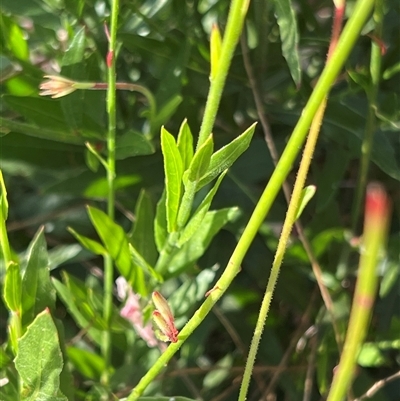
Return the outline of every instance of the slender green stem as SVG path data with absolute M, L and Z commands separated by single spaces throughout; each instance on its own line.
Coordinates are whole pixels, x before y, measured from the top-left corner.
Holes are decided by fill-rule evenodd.
M 301 195 L 308 173 L 312 158 L 314 153 L 327 103 L 327 96 L 325 96 L 312 122 L 309 135 L 306 144 L 291 198 L 290 199 L 288 209 L 272 267 L 266 290 L 263 299 L 251 344 L 246 364 L 239 396 L 239 401 L 245 401 L 246 399 L 251 377 L 255 362 L 258 348 L 268 314 L 274 291 L 291 231 L 296 223 L 296 217 L 300 202 Z M 335 8 L 335 15 L 333 23 L 332 35 L 328 55 L 328 61 L 331 56 L 335 48 L 340 35 L 344 12 L 344 3 Z M 337 330 L 333 313 L 328 309 L 332 314 L 332 320 L 338 345 L 341 343 L 338 330 Z M 326 304 L 331 306 L 330 294 L 326 292 L 324 297 L 325 288 L 320 286 L 324 301 L 327 297 L 330 302 Z M 315 259 L 310 250 L 306 240 L 303 237 L 302 241 L 308 254 L 312 256 L 311 260 Z M 277 153 L 271 139 L 269 147 L 273 149 L 272 156 Z M 286 197 L 291 197 L 286 193 L 290 191 L 285 187 L 286 182 L 283 187 Z M 318 268 L 316 276 L 318 281 L 319 270 Z M 302 230 L 298 232 L 304 237 Z M 298 222 L 297 227 L 302 225 Z M 312 270 L 316 270 L 314 265 Z
M 245 401 L 258 349 L 266 319 L 268 314 L 274 291 L 289 238 L 291 232 L 296 220 L 297 211 L 299 206 L 301 195 L 307 176 L 319 134 L 321 124 L 326 107 L 327 99 L 326 97 L 322 102 L 315 116 L 305 148 L 291 198 L 289 204 L 288 209 L 275 255 L 266 290 L 263 299 L 247 359 L 239 396 L 238 401 Z
M 380 252 L 384 244 L 386 238 L 389 213 L 389 207 L 388 200 L 383 188 L 375 184 L 371 184 L 367 190 L 363 239 L 363 250 L 360 261 L 356 286 L 345 343 L 338 367 L 335 373 L 327 401 L 342 401 L 350 386 L 354 376 L 357 358 L 365 337 L 373 308 L 378 282 L 378 278 L 376 271 Z
M 153 365 L 128 397 L 127 401 L 136 401 L 146 388 L 150 384 L 185 341 L 201 323 L 210 311 L 215 303 L 220 299 L 240 270 L 240 265 L 259 228 L 264 220 L 279 190 L 287 176 L 296 157 L 306 137 L 309 127 L 320 104 L 327 94 L 349 54 L 361 30 L 373 7 L 374 0 L 359 0 L 356 5 L 339 41 L 336 50 L 327 64 L 296 126 L 283 154 L 248 223 L 234 251 L 226 268 L 214 287 L 208 294 L 207 298 L 180 332 L 177 343 L 172 343 Z
M 222 95 L 223 89 L 234 52 L 240 36 L 249 4 L 250 0 L 232 0 L 225 33 L 223 37 L 221 52 L 218 63 L 218 67 L 214 77 L 211 82 L 210 88 L 197 144 L 197 149 L 206 141 L 212 130 Z
M 360 218 L 361 208 L 367 183 L 367 179 L 370 162 L 376 124 L 376 103 L 381 73 L 381 67 L 382 57 L 381 48 L 377 42 L 372 40 L 370 68 L 371 85 L 367 93 L 369 104 L 365 131 L 361 148 L 361 154 L 360 169 L 357 186 L 356 195 L 353 207 L 352 216 L 352 232 L 356 232 L 357 228 L 357 224 Z M 376 0 L 373 17 L 375 24 L 374 37 L 381 42 L 382 33 L 383 15 L 383 0 Z
M 165 274 L 167 271 L 170 262 L 178 249 L 175 245 L 177 241 L 179 236 L 179 232 L 173 232 L 169 234 L 164 246 L 160 253 L 159 257 L 155 266 L 155 270 L 161 274 Z
M 108 72 L 107 104 L 108 122 L 107 147 L 108 152 L 107 161 L 107 181 L 108 185 L 107 208 L 108 217 L 114 219 L 115 198 L 116 152 L 116 65 L 115 61 L 116 57 L 116 42 L 117 26 L 119 6 L 119 0 L 112 0 L 111 21 L 108 56 L 107 55 Z M 111 338 L 111 324 L 112 308 L 113 286 L 113 261 L 111 255 L 107 254 L 105 258 L 104 287 L 104 311 L 103 316 L 107 326 L 104 332 L 102 347 L 103 356 L 105 361 L 105 369 L 102 376 L 102 382 L 107 388 L 109 384 L 111 361 L 111 351 L 112 347 Z

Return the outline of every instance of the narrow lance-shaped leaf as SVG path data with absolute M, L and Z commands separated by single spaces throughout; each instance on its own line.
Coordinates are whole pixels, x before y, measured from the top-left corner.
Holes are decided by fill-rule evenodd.
M 3 221 L 7 220 L 8 216 L 8 206 L 7 193 L 3 177 L 2 172 L 0 169 L 0 206 L 2 210 L 2 218 L 5 220 Z
M 189 127 L 186 118 L 182 123 L 179 131 L 177 140 L 177 144 L 182 160 L 183 167 L 184 171 L 188 168 L 192 160 L 194 152 L 193 143 L 193 136 Z
M 218 232 L 227 222 L 235 220 L 239 215 L 241 211 L 236 207 L 212 211 L 208 211 L 195 235 L 192 236 L 173 257 L 171 263 L 167 266 L 168 270 L 168 273 L 176 275 L 181 273 L 186 269 L 192 267 L 195 262 L 203 255 L 214 237 Z M 168 277 L 164 271 L 161 271 L 164 277 Z
M 102 332 L 98 329 L 93 326 L 93 322 L 86 315 L 78 306 L 76 300 L 76 294 L 73 294 L 71 290 L 65 285 L 59 281 L 53 278 L 52 281 L 55 288 L 57 292 L 58 297 L 64 304 L 78 326 L 88 332 L 89 336 L 96 344 L 101 345 L 102 341 Z
M 46 241 L 44 236 L 43 227 L 41 227 L 36 234 L 31 243 L 28 249 L 28 261 L 22 281 L 22 320 L 24 325 L 29 324 L 33 319 L 35 315 L 47 307 L 53 309 L 55 305 L 55 300 L 56 294 L 50 279 L 50 273 Z
M 211 134 L 200 148 L 196 152 L 193 158 L 189 168 L 188 179 L 191 181 L 197 181 L 206 173 L 209 166 L 211 157 L 213 152 L 213 138 Z
M 296 220 L 299 219 L 304 209 L 314 195 L 316 191 L 316 187 L 313 185 L 311 185 L 306 187 L 302 190 L 300 198 L 299 205 L 296 216 Z
M 196 190 L 200 189 L 221 174 L 225 170 L 231 166 L 237 159 L 249 146 L 255 129 L 256 123 L 255 123 L 238 137 L 228 144 L 214 153 L 211 157 L 210 163 L 207 171 L 198 183 Z
M 176 231 L 176 221 L 182 194 L 182 183 L 183 167 L 182 160 L 177 145 L 173 136 L 162 126 L 161 133 L 161 146 L 164 162 L 166 197 L 166 212 L 168 232 Z
M 174 113 L 182 101 L 183 97 L 179 95 L 175 95 L 170 99 L 169 99 L 165 105 L 159 110 L 155 113 L 155 117 L 152 119 L 151 124 L 152 129 L 156 129 L 158 130 L 161 125 L 166 123 L 169 119 Z
M 64 55 L 63 59 L 61 63 L 62 67 L 61 74 L 64 76 L 70 77 L 74 79 L 80 79 L 84 78 L 84 68 L 83 61 L 86 43 L 85 34 L 85 28 L 83 27 L 76 33 Z M 83 103 L 83 94 L 81 91 L 77 91 L 68 96 L 61 98 L 61 105 L 65 118 L 69 126 L 77 130 L 82 124 L 84 110 Z
M 157 252 L 154 237 L 154 207 L 151 199 L 149 195 L 146 191 L 142 190 L 136 203 L 135 212 L 136 217 L 132 231 L 129 235 L 129 241 L 140 254 L 148 264 L 153 265 L 156 263 L 157 257 Z
M 107 253 L 106 249 L 99 243 L 98 242 L 87 237 L 77 233 L 75 230 L 70 227 L 68 227 L 68 231 L 87 249 L 93 253 L 97 255 L 106 255 Z
M 149 274 L 159 282 L 161 283 L 163 282 L 163 278 L 160 274 L 155 271 L 153 267 L 149 264 L 147 262 L 144 258 L 132 244 L 129 244 L 129 247 L 131 254 L 133 262 L 145 272 L 149 273 Z
M 291 0 L 274 0 L 273 2 L 275 9 L 275 13 L 279 27 L 280 35 L 282 43 L 282 53 L 287 62 L 291 75 L 296 85 L 299 86 L 301 81 L 301 72 L 299 55 L 298 50 L 299 36 L 296 17 Z
M 12 261 L 6 268 L 5 278 L 4 285 L 4 299 L 6 303 L 8 310 L 16 312 L 20 312 L 21 308 L 21 277 L 20 266 L 16 262 Z
M 161 251 L 167 239 L 168 233 L 167 227 L 166 206 L 166 191 L 164 190 L 157 204 L 156 211 L 156 216 L 154 222 L 154 229 L 155 241 L 157 248 L 158 252 L 162 252 Z
M 221 183 L 227 172 L 227 170 L 222 173 L 216 182 L 214 186 L 209 192 L 203 200 L 195 212 L 193 216 L 185 227 L 178 241 L 178 247 L 180 247 L 192 237 L 196 232 L 199 228 L 202 223 L 204 218 L 210 207 L 212 201 Z
M 185 190 L 181 202 L 177 219 L 178 232 L 185 226 L 190 216 L 196 191 L 197 183 L 200 178 L 207 170 L 213 150 L 213 140 L 211 134 L 199 149 L 198 149 L 193 158 L 189 168 L 183 175 L 183 181 L 185 186 Z
M 88 207 L 89 216 L 96 230 L 107 250 L 112 257 L 121 274 L 126 278 L 136 292 L 142 295 L 147 295 L 147 291 L 143 272 L 141 269 L 134 266 L 130 255 L 128 239 L 122 227 L 117 224 L 104 212 L 94 207 Z

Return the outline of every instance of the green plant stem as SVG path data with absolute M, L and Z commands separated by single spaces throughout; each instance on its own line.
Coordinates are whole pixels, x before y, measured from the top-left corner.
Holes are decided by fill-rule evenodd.
M 281 266 L 289 238 L 291 232 L 295 223 L 302 192 L 307 176 L 319 134 L 321 124 L 326 107 L 327 101 L 326 96 L 320 106 L 314 118 L 307 141 L 289 204 L 281 235 L 278 244 L 268 282 L 260 310 L 250 348 L 247 360 L 240 391 L 238 401 L 245 401 L 256 357 L 257 352 L 270 306 L 273 294 L 278 278 Z
M 287 212 L 282 231 L 278 244 L 270 275 L 258 317 L 247 360 L 240 391 L 239 397 L 238 401 L 245 401 L 247 394 L 250 381 L 256 358 L 258 348 L 268 314 L 274 291 L 289 238 L 294 225 L 299 228 L 300 237 L 312 262 L 313 270 L 317 272 L 316 277 L 319 284 L 320 282 L 320 269 L 315 266 L 316 261 L 312 251 L 306 239 L 300 223 L 296 224 L 297 212 L 299 207 L 301 196 L 315 149 L 327 103 L 327 95 L 323 100 L 318 110 L 313 119 L 296 180 L 291 198 L 286 182 L 282 183 L 286 198 L 290 199 Z M 344 5 L 339 8 L 336 8 L 330 45 L 328 53 L 328 61 L 336 46 L 341 30 L 344 12 Z M 324 301 L 327 300 L 328 309 L 332 316 L 332 320 L 336 338 L 339 348 L 341 343 L 339 333 L 336 326 L 334 314 L 329 307 L 332 303 L 329 294 L 323 285 L 320 285 L 321 291 Z M 277 154 L 272 137 L 269 132 L 269 126 L 265 131 L 271 153 L 273 160 L 277 160 Z M 258 109 L 262 109 L 260 99 Z
M 381 201 L 371 200 L 372 188 L 367 190 L 367 197 L 363 238 L 363 250 L 359 264 L 358 275 L 348 327 L 348 329 L 343 350 L 338 367 L 335 373 L 327 401 L 342 401 L 352 382 L 356 368 L 356 361 L 367 331 L 368 325 L 372 312 L 378 284 L 378 276 L 376 272 L 380 252 L 384 244 L 386 237 L 389 209 L 387 200 L 383 190 L 378 188 L 372 191 L 380 192 Z M 376 207 L 379 202 L 381 204 Z
M 341 36 L 336 49 L 326 66 L 310 98 L 276 167 L 232 255 L 228 264 L 220 278 L 214 287 L 209 293 L 207 298 L 180 332 L 177 343 L 172 343 L 153 365 L 130 394 L 127 401 L 136 401 L 146 388 L 178 350 L 186 339 L 200 324 L 229 286 L 240 270 L 240 265 L 246 253 L 288 174 L 295 159 L 306 137 L 307 133 L 315 114 L 337 76 L 349 54 L 361 30 L 373 7 L 374 0 L 359 0 Z
M 212 79 L 203 117 L 202 123 L 199 134 L 196 150 L 206 141 L 212 130 L 218 109 L 226 79 L 233 55 L 241 33 L 250 0 L 232 0 L 226 27 L 225 33 L 223 37 L 221 52 L 215 77 Z
M 107 144 L 107 181 L 108 185 L 107 204 L 107 213 L 110 218 L 114 220 L 115 196 L 116 158 L 116 90 L 116 42 L 117 26 L 119 7 L 119 0 L 113 0 L 112 2 L 108 60 L 108 77 L 107 100 L 108 125 Z M 108 387 L 109 385 L 111 362 L 111 352 L 112 348 L 111 335 L 112 302 L 113 292 L 113 278 L 114 272 L 112 256 L 108 253 L 105 257 L 104 288 L 104 311 L 103 316 L 107 326 L 104 332 L 102 347 L 102 351 L 105 362 L 105 368 L 101 378 L 102 384 Z
M 368 102 L 368 112 L 366 122 L 366 126 L 361 147 L 361 155 L 360 168 L 354 204 L 353 206 L 351 230 L 354 234 L 357 229 L 357 225 L 360 217 L 362 204 L 367 183 L 367 179 L 370 162 L 374 136 L 376 129 L 376 121 L 377 97 L 381 73 L 381 65 L 382 59 L 381 48 L 377 42 L 372 39 L 371 50 L 370 72 L 371 86 L 367 92 Z M 384 12 L 383 7 L 383 0 L 376 0 L 373 16 L 375 24 L 374 37 L 380 41 L 382 37 L 382 28 Z
M 155 270 L 161 274 L 165 274 L 167 272 L 168 266 L 178 248 L 177 249 L 175 245 L 177 241 L 179 236 L 179 232 L 173 232 L 169 234 L 164 246 L 160 253 L 159 257 L 155 266 Z
M 123 82 L 116 82 L 115 87 L 118 90 L 126 90 L 140 93 L 145 96 L 149 104 L 150 114 L 151 112 L 150 119 L 152 121 L 156 113 L 156 102 L 154 97 L 152 93 L 145 87 L 141 85 L 131 83 Z M 101 90 L 108 89 L 108 83 L 104 83 L 100 82 L 94 83 L 93 81 L 93 86 L 88 90 Z

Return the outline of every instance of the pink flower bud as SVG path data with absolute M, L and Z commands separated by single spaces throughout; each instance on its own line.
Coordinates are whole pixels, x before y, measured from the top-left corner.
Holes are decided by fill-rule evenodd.
M 177 337 L 179 333 L 175 326 L 174 321 L 174 317 L 165 298 L 158 292 L 154 291 L 152 295 L 152 298 L 155 305 L 156 309 L 152 314 L 153 320 L 161 332 L 162 335 L 158 335 L 159 339 L 163 341 L 170 341 L 174 343 L 178 341 Z

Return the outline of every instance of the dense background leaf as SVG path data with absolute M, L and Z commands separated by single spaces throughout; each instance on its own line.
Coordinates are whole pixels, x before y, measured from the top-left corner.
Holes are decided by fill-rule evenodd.
M 111 253 L 121 274 L 136 283 L 135 291 L 143 293 L 137 308 L 145 326 L 153 310 L 147 292 L 157 287 L 169 301 L 181 329 L 223 270 L 274 167 L 266 145 L 259 118 L 243 60 L 244 49 L 239 47 L 234 55 L 213 130 L 214 153 L 205 174 L 200 179 L 190 214 L 191 222 L 163 277 L 152 270 L 167 241 L 167 222 L 173 222 L 179 207 L 182 175 L 191 163 L 209 86 L 210 64 L 209 38 L 213 22 L 217 23 L 223 35 L 230 1 L 224 0 L 190 2 L 169 0 L 136 2 L 121 0 L 118 33 L 117 81 L 139 84 L 148 89 L 151 97 L 135 91 L 117 91 L 117 170 L 115 222 L 104 218 L 107 184 L 103 167 L 87 159 L 86 140 L 104 158 L 107 125 L 105 91 L 81 91 L 57 100 L 37 96 L 43 75 L 60 73 L 74 79 L 105 82 L 107 45 L 104 23 L 109 24 L 110 2 L 89 0 L 1 0 L 0 34 L 0 166 L 7 186 L 9 206 L 7 228 L 14 258 L 19 261 L 22 283 L 23 328 L 48 306 L 60 321 L 67 346 L 64 353 L 72 369 L 74 381 L 69 387 L 76 400 L 98 400 L 107 393 L 99 380 L 104 363 L 100 351 L 104 326 L 102 303 L 104 253 Z M 316 186 L 316 193 L 302 212 L 301 219 L 322 269 L 324 282 L 332 296 L 340 330 L 344 336 L 360 252 L 356 240 L 361 231 L 361 221 L 353 239 L 348 236 L 360 159 L 360 147 L 366 123 L 372 20 L 356 45 L 332 91 L 307 184 Z M 280 195 L 255 239 L 234 282 L 216 308 L 186 342 L 143 399 L 193 399 L 235 401 L 252 332 L 287 208 L 284 196 Z M 251 1 L 246 23 L 246 42 L 257 86 L 278 152 L 282 152 L 324 65 L 331 32 L 332 2 L 280 1 Z M 309 356 L 316 358 L 310 399 L 321 400 L 329 387 L 338 358 L 331 322 L 320 297 L 312 298 L 316 285 L 307 254 L 293 231 L 260 349 L 248 399 L 267 398 L 260 383 L 269 383 L 290 344 L 302 335 L 271 395 L 277 400 L 302 400 Z M 399 109 L 399 1 L 386 0 L 382 40 L 386 47 L 376 109 L 377 123 L 369 179 L 383 182 L 394 202 L 388 247 L 378 270 L 382 282 L 357 379 L 353 397 L 360 397 L 376 382 L 399 371 L 398 333 L 400 328 L 399 291 L 399 191 L 400 169 Z M 132 323 L 119 315 L 126 300 L 115 297 L 112 317 L 113 367 L 111 390 L 122 400 L 161 354 L 159 347 L 149 348 Z M 175 198 L 166 200 L 160 131 L 162 126 L 173 135 L 182 163 L 176 178 Z M 6 376 L 10 382 L 2 388 L 1 399 L 15 401 L 18 388 L 12 350 L 4 342 L 0 350 L 0 380 Z M 376 401 L 398 401 L 399 381 L 393 381 L 374 396 Z M 0 302 L 0 339 L 5 341 L 10 320 L 3 296 Z M 342 253 L 351 238 L 350 261 L 339 269 Z M 53 344 L 63 337 L 48 322 L 49 314 L 45 317 Z M 0 278 L 4 295 L 5 267 L 0 254 Z M 98 213 L 92 223 L 86 205 Z M 291 185 L 297 170 L 297 161 L 288 180 Z M 215 181 L 229 167 L 223 182 Z M 59 358 L 53 372 L 59 372 Z M 63 390 L 69 401 L 74 397 Z M 349 15 L 353 2 L 347 2 Z

